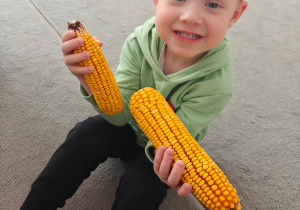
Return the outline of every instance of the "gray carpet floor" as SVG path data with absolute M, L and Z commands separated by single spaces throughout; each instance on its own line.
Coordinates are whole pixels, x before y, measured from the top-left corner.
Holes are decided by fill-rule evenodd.
M 1 117 L 0 134 L 0 210 L 18 210 L 29 191 L 30 186 L 59 145 L 63 142 L 69 130 L 79 121 L 96 114 L 87 103 L 79 96 L 77 79 L 70 74 L 63 62 L 60 35 L 67 30 L 67 22 L 76 19 L 81 20 L 92 35 L 98 35 L 104 43 L 103 50 L 112 70 L 116 69 L 122 45 L 127 36 L 139 25 L 154 15 L 155 11 L 152 1 L 89 0 L 85 1 L 70 0 L 32 1 L 1 0 L 0 5 L 1 34 L 0 39 L 0 113 Z M 300 209 L 300 50 L 299 1 L 249 1 L 249 8 L 241 19 L 228 33 L 228 37 L 231 41 L 232 63 L 235 85 L 235 93 L 228 106 L 213 124 L 209 133 L 200 144 L 222 169 L 237 190 L 244 210 L 271 210 L 280 209 L 293 210 Z M 109 210 L 112 203 L 119 179 L 125 168 L 119 160 L 110 159 L 105 163 L 100 165 L 84 183 L 63 209 Z M 190 196 L 183 198 L 177 196 L 175 190 L 170 190 L 160 210 L 188 210 L 201 209 Z

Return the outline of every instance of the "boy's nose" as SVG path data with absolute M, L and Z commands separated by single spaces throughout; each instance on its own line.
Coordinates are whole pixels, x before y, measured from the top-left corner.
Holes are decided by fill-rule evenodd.
M 192 24 L 201 24 L 203 20 L 202 16 L 203 12 L 201 10 L 198 5 L 191 4 L 188 6 L 186 6 L 181 15 L 180 18 L 181 21 Z

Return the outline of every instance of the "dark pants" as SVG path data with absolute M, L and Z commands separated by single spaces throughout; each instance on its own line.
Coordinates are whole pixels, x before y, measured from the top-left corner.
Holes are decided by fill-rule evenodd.
M 69 198 L 73 195 L 84 180 L 89 177 L 91 172 L 96 169 L 99 164 L 104 162 L 109 158 L 120 158 L 128 162 L 127 168 L 123 176 L 121 177 L 112 209 L 137 210 L 150 210 L 157 209 L 166 195 L 168 187 L 163 183 L 159 179 L 154 172 L 153 165 L 147 158 L 145 154 L 144 149 L 137 145 L 135 140 L 136 138 L 134 133 L 129 125 L 118 127 L 112 125 L 104 120 L 101 116 L 97 115 L 77 124 L 69 133 L 66 140 L 57 150 L 52 157 L 49 162 L 33 184 L 29 193 L 20 210 L 45 210 L 56 209 L 65 205 L 65 200 Z

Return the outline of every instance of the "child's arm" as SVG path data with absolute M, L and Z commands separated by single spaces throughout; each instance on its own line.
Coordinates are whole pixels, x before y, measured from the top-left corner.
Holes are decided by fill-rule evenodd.
M 166 147 L 162 146 L 161 145 L 155 153 L 156 154 L 154 160 L 154 170 L 156 174 L 160 179 L 163 182 L 172 188 L 175 187 L 177 188 L 177 192 L 179 196 L 185 196 L 191 192 L 192 191 L 192 187 L 190 184 L 186 183 L 183 184 L 180 179 L 182 174 L 185 167 L 185 163 L 181 160 L 176 161 L 172 169 L 172 166 L 171 168 L 172 160 L 172 159 L 174 152 L 172 149 L 166 149 Z
M 80 66 L 77 64 L 81 61 L 87 60 L 90 56 L 90 52 L 82 52 L 77 54 L 73 54 L 73 50 L 77 47 L 82 46 L 83 42 L 82 38 L 75 38 L 76 36 L 74 32 L 75 31 L 69 30 L 62 35 L 62 44 L 61 49 L 63 53 L 64 59 L 64 61 L 66 65 L 72 74 L 77 77 L 81 84 L 84 88 L 88 95 L 90 95 L 91 91 L 83 75 L 91 73 L 94 69 L 90 66 Z M 104 44 L 97 37 L 93 37 L 101 47 Z

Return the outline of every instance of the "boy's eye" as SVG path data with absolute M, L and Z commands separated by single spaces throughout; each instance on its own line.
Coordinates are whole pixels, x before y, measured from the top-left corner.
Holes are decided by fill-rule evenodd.
M 217 8 L 220 6 L 216 3 L 208 3 L 205 5 L 211 8 Z
M 187 0 L 176 0 L 179 1 L 185 2 Z

